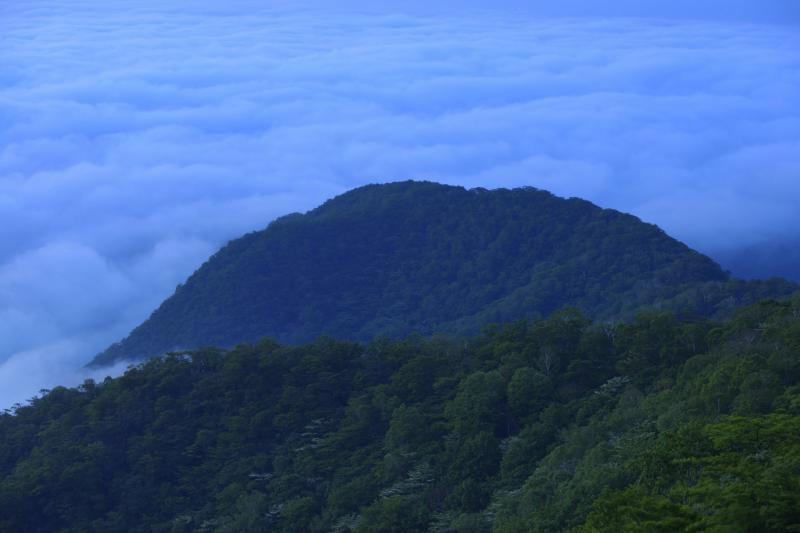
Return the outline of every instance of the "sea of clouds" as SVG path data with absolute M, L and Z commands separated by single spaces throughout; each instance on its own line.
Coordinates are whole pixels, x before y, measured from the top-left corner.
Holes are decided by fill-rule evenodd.
M 288 212 L 308 210 L 327 198 L 361 184 L 402 179 L 425 179 L 486 188 L 531 185 L 637 214 L 693 246 L 711 252 L 800 236 L 800 37 L 797 27 L 702 20 L 615 18 L 572 19 L 498 13 L 364 14 L 266 8 L 257 3 L 186 3 L 163 7 L 153 2 L 29 1 L 0 5 L 0 408 L 31 397 L 41 388 L 77 383 L 91 375 L 80 367 L 146 317 L 184 279 L 224 242 Z

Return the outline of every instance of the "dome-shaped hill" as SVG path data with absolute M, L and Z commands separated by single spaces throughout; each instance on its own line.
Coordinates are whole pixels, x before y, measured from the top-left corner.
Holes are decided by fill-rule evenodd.
M 168 351 L 207 345 L 227 346 L 268 336 L 290 343 L 306 341 L 322 334 L 362 341 L 381 334 L 393 336 L 415 332 L 473 333 L 484 324 L 546 314 L 566 305 L 575 305 L 594 318 L 622 317 L 644 306 L 660 305 L 700 284 L 725 281 L 728 277 L 715 262 L 633 216 L 598 207 L 584 200 L 560 198 L 533 188 L 485 190 L 453 187 L 423 181 L 364 186 L 346 193 L 305 214 L 293 214 L 276 220 L 263 231 L 254 232 L 232 241 L 211 257 L 131 335 L 96 357 L 95 365 L 123 359 L 139 359 Z

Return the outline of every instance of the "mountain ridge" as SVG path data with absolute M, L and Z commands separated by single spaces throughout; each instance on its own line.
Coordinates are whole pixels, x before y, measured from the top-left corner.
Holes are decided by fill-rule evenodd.
M 576 306 L 593 318 L 610 319 L 632 316 L 637 309 L 663 306 L 714 315 L 716 303 L 704 310 L 681 295 L 704 284 L 727 284 L 730 277 L 712 260 L 669 236 L 662 230 L 635 217 L 576 198 L 565 199 L 532 187 L 512 189 L 471 189 L 422 181 L 405 181 L 359 187 L 331 199 L 304 214 L 294 213 L 275 219 L 266 228 L 232 240 L 213 255 L 130 335 L 98 355 L 91 364 L 100 365 L 125 359 L 138 360 L 172 350 L 194 348 L 205 345 L 229 346 L 267 336 L 289 343 L 303 343 L 323 334 L 362 342 L 380 335 L 401 336 L 411 333 L 473 333 L 488 323 L 547 315 L 565 306 Z M 756 291 L 759 297 L 774 296 L 774 289 L 754 285 L 739 292 Z M 777 288 L 777 296 L 791 292 L 789 285 Z M 706 287 L 701 290 L 715 295 L 721 291 Z M 743 303 L 756 300 L 745 295 Z

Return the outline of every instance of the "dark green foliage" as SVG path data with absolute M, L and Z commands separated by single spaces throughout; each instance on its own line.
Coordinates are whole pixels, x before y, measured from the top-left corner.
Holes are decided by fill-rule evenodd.
M 640 475 L 635 483 L 622 490 L 608 490 L 595 502 L 582 531 L 757 531 L 800 531 L 800 416 L 774 413 L 769 415 L 748 417 L 726 416 L 713 423 L 681 427 L 677 432 L 666 432 L 656 442 L 652 450 L 642 452 L 641 462 L 631 469 Z
M 0 531 L 42 532 L 453 531 L 457 532 L 582 531 L 798 531 L 800 520 L 800 294 L 790 301 L 768 301 L 741 310 L 725 322 L 679 319 L 669 313 L 646 313 L 623 325 L 592 324 L 572 308 L 542 320 L 520 321 L 467 338 L 413 337 L 400 341 L 381 339 L 366 345 L 322 339 L 301 347 L 284 347 L 270 341 L 230 349 L 173 353 L 129 369 L 122 377 L 71 389 L 58 388 L 0 417 Z
M 269 336 L 288 343 L 305 342 L 322 335 L 367 342 L 379 335 L 404 336 L 412 332 L 474 334 L 486 323 L 547 315 L 566 305 L 576 306 L 592 318 L 629 318 L 642 307 L 655 307 L 706 316 L 722 315 L 741 303 L 790 293 L 793 286 L 785 281 L 757 282 L 730 281 L 716 263 L 666 235 L 659 228 L 617 211 L 603 209 L 578 199 L 563 199 L 533 188 L 486 191 L 419 182 L 367 186 L 348 192 L 303 215 L 297 214 L 274 221 L 268 228 L 233 241 L 216 253 L 125 340 L 107 349 L 94 364 L 139 359 L 172 350 L 212 345 L 225 347 Z

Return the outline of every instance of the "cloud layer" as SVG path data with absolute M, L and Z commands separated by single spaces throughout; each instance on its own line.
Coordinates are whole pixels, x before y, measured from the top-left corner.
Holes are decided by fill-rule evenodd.
M 24 399 L 41 387 L 80 378 L 74 369 L 139 322 L 219 245 L 286 212 L 309 209 L 328 197 L 364 183 L 414 178 L 485 187 L 532 185 L 634 213 L 701 249 L 714 250 L 800 237 L 800 38 L 792 28 L 740 24 L 628 19 L 544 19 L 539 17 L 366 15 L 266 10 L 242 3 L 226 7 L 193 3 L 161 9 L 147 2 L 123 3 L 33 1 L 0 6 L 0 273 L 0 392 L 1 405 Z M 30 386 L 18 386 L 21 369 L 27 369 Z

